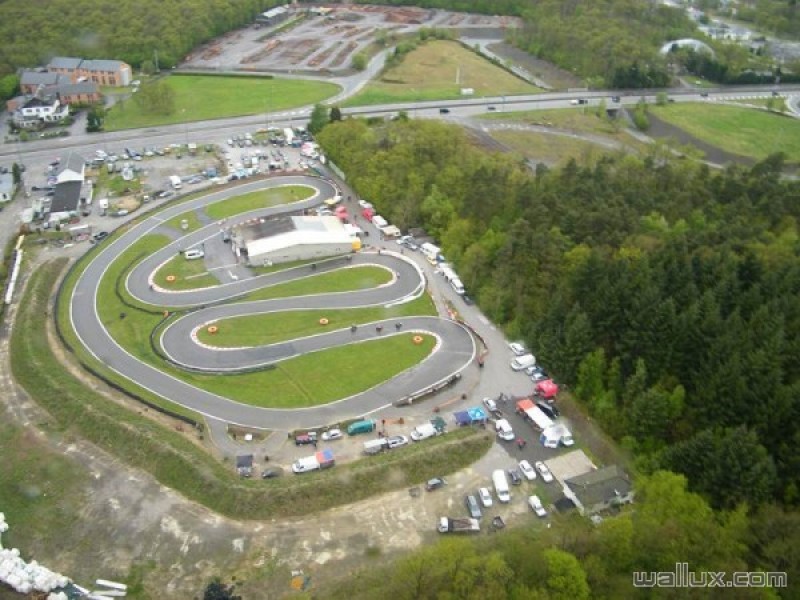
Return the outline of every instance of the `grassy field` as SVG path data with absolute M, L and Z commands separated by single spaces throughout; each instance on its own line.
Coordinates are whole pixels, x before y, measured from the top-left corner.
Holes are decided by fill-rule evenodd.
M 243 519 L 262 519 L 309 514 L 424 481 L 430 477 L 448 474 L 471 464 L 486 452 L 495 439 L 481 430 L 464 428 L 402 450 L 338 466 L 330 471 L 268 481 L 239 479 L 233 469 L 218 462 L 184 437 L 105 398 L 76 379 L 57 361 L 48 343 L 44 314 L 58 276 L 67 261 L 50 262 L 33 274 L 26 287 L 11 341 L 11 363 L 15 377 L 31 398 L 50 413 L 56 429 L 83 437 L 132 466 L 149 472 L 163 485 L 226 516 Z M 72 502 L 80 504 L 81 472 L 73 472 L 69 465 L 28 449 L 16 432 L 3 429 L 0 438 L 4 448 L 13 447 L 16 451 L 5 454 L 0 477 L 7 477 L 12 485 L 0 485 L 0 500 L 3 506 L 21 506 L 19 514 L 34 518 L 36 508 L 48 513 L 37 530 L 64 535 L 69 519 L 80 513 L 74 503 L 54 513 L 53 499 L 76 483 Z M 38 489 L 18 482 L 28 482 L 23 473 L 38 482 Z M 51 478 L 46 484 L 35 476 L 41 471 Z M 35 502 L 30 502 L 37 491 L 43 492 Z M 350 485 L 337 485 L 344 476 Z M 406 336 L 399 336 L 401 342 L 411 343 Z M 52 483 L 53 494 L 44 495 Z M 302 367 L 298 377 L 305 378 Z
M 558 135 L 553 135 L 542 133 L 505 130 L 491 131 L 491 136 L 529 159 L 555 165 L 561 164 L 573 158 L 583 164 L 593 163 L 599 156 L 614 151 L 597 144 L 584 140 Z
M 3 459 L 0 463 L 0 506 L 5 514 L 10 526 L 9 532 L 3 534 L 4 547 L 21 547 L 27 557 L 45 554 L 61 544 L 61 537 L 82 509 L 88 474 L 72 461 L 60 454 L 49 449 L 31 430 L 18 428 L 4 421 L 0 428 L 0 446 L 3 450 Z
M 739 104 L 754 106 L 765 108 L 767 108 L 769 104 L 773 104 L 772 112 L 788 112 L 788 109 L 785 98 L 781 97 L 775 98 L 760 98 L 738 99 L 726 99 L 724 102 L 728 103 Z
M 621 136 L 623 127 L 617 125 L 608 119 L 598 117 L 595 108 L 578 108 L 556 109 L 496 113 L 481 115 L 481 119 L 506 122 L 518 122 L 533 125 L 545 126 L 576 131 L 599 134 L 611 137 Z
M 218 329 L 216 333 L 211 334 L 205 329 L 198 331 L 198 339 L 206 344 L 218 347 L 239 347 L 265 345 L 347 327 L 353 324 L 359 325 L 384 319 L 414 315 L 436 315 L 435 307 L 427 294 L 414 301 L 388 308 L 376 307 L 330 310 L 302 310 L 251 315 L 218 321 L 215 325 Z M 319 323 L 323 317 L 329 322 L 324 326 Z
M 178 215 L 166 221 L 164 224 L 179 231 L 191 232 L 200 228 L 202 224 L 195 210 L 193 210 Z M 181 224 L 184 219 L 187 223 L 187 229 L 183 230 Z
M 203 288 L 218 285 L 219 281 L 207 271 L 204 260 L 188 260 L 182 255 L 177 255 L 155 272 L 154 279 L 156 285 L 168 290 L 183 290 Z M 173 281 L 166 279 L 171 276 L 175 277 Z
M 697 138 L 732 153 L 757 159 L 762 159 L 775 152 L 784 152 L 787 156 L 787 161 L 794 164 L 800 163 L 800 121 L 788 117 L 745 108 L 714 104 L 681 103 L 664 106 L 651 106 L 650 109 L 655 116 L 680 128 Z
M 387 283 L 391 280 L 390 272 L 382 268 L 374 266 L 358 266 L 336 272 L 325 273 L 290 282 L 280 284 L 255 291 L 241 299 L 248 301 L 327 293 L 344 292 L 370 288 Z
M 337 93 L 340 87 L 330 83 L 304 80 L 206 76 L 199 75 L 181 76 L 166 77 L 167 83 L 175 92 L 175 110 L 170 115 L 150 114 L 144 113 L 132 98 L 111 108 L 107 116 L 105 126 L 108 131 L 221 118 L 278 111 L 319 102 Z
M 406 55 L 401 64 L 385 72 L 378 81 L 370 82 L 361 92 L 345 102 L 347 106 L 461 98 L 461 88 L 474 88 L 474 96 L 525 94 L 535 93 L 541 90 L 514 76 L 457 43 L 452 41 L 436 40 L 422 45 Z
M 315 191 L 311 188 L 300 185 L 289 185 L 235 196 L 219 202 L 214 203 L 206 207 L 205 211 L 208 216 L 216 220 L 229 217 L 252 210 L 299 201 L 309 198 Z
M 206 390 L 242 403 L 266 408 L 304 408 L 322 405 L 361 392 L 385 381 L 418 363 L 431 353 L 436 341 L 432 336 L 424 336 L 424 343 L 417 345 L 412 342 L 412 334 L 408 333 L 373 341 L 343 346 L 304 355 L 277 363 L 276 368 L 246 374 L 217 376 L 187 375 L 182 378 Z

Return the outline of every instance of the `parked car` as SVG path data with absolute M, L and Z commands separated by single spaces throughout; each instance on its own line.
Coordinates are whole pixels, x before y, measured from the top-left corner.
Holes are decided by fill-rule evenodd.
M 282 469 L 278 467 L 272 467 L 264 470 L 261 475 L 262 479 L 266 479 L 280 477 L 282 474 Z
M 397 448 L 409 444 L 409 438 L 402 435 L 397 436 L 393 436 L 388 438 L 388 442 L 387 444 L 389 449 Z
M 547 466 L 541 461 L 537 461 L 535 464 L 535 468 L 539 473 L 544 483 L 551 483 L 554 479 L 552 474 Z
M 478 495 L 482 504 L 484 508 L 490 508 L 493 504 L 493 500 L 490 492 L 488 488 L 483 487 L 478 489 Z
M 440 108 L 439 111 L 440 114 L 448 114 L 450 113 L 450 109 L 448 108 Z
M 109 236 L 109 232 L 104 231 L 100 231 L 93 236 L 93 239 L 98 242 L 103 240 L 104 239 Z
M 485 406 L 490 412 L 494 412 L 498 410 L 496 402 L 492 399 L 487 397 L 483 399 L 483 403 Z
M 487 110 L 490 111 L 495 111 L 496 109 L 496 107 L 492 105 L 488 106 L 487 105 Z
M 295 437 L 295 442 L 296 446 L 311 444 L 316 444 L 317 438 L 316 432 L 306 432 L 308 433 L 297 434 Z
M 522 481 L 521 477 L 517 469 L 508 469 L 508 474 L 511 481 L 512 485 L 521 485 Z
M 359 206 L 363 209 L 374 209 L 373 204 L 363 199 L 358 201 Z
M 508 345 L 510 349 L 515 356 L 521 356 L 525 355 L 529 352 L 524 345 L 520 342 L 513 342 Z
M 538 517 L 544 517 L 548 514 L 538 496 L 533 495 L 528 498 L 528 504 Z
M 474 302 L 471 297 L 465 294 L 461 296 L 461 297 L 463 301 L 466 305 L 470 306 L 474 304 Z
M 547 416 L 552 419 L 556 419 L 560 416 L 560 412 L 554 405 L 544 401 L 538 400 L 535 405 Z
M 479 503 L 474 495 L 467 495 L 465 498 L 465 503 L 469 514 L 471 518 L 478 519 L 482 517 L 482 512 Z
M 519 468 L 525 478 L 531 481 L 536 480 L 536 473 L 535 471 L 528 461 L 523 459 L 519 463 Z
M 321 439 L 324 441 L 330 441 L 340 439 L 344 436 L 342 432 L 339 428 L 332 428 L 322 433 Z
M 433 491 L 442 487 L 446 485 L 446 481 L 442 478 L 434 478 L 427 481 L 425 485 L 426 491 Z

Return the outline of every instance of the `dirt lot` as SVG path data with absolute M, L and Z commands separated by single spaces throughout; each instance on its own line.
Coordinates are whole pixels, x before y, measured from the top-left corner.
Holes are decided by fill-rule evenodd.
M 286 30 L 273 36 L 267 28 L 251 26 L 228 34 L 191 52 L 182 66 L 217 70 L 335 72 L 348 70 L 353 56 L 373 43 L 377 33 L 391 31 L 401 34 L 415 31 L 422 27 L 456 27 L 460 29 L 501 29 L 518 25 L 515 20 L 505 17 L 481 16 L 409 7 L 395 7 L 360 5 L 330 5 L 331 11 L 327 16 L 309 16 Z

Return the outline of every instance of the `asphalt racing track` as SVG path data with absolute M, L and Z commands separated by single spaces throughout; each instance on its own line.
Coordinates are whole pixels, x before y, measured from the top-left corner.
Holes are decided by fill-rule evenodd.
M 153 284 L 153 273 L 180 250 L 199 245 L 231 252 L 221 241 L 219 222 L 211 223 L 184 236 L 162 224 L 173 217 L 237 195 L 283 185 L 306 185 L 317 191 L 311 198 L 295 203 L 247 212 L 228 219 L 227 226 L 259 216 L 275 215 L 316 206 L 337 193 L 335 187 L 324 179 L 304 176 L 288 176 L 264 180 L 210 193 L 152 214 L 102 246 L 91 258 L 75 286 L 70 302 L 70 317 L 76 334 L 94 357 L 127 379 L 160 396 L 199 413 L 231 423 L 268 429 L 288 429 L 319 426 L 366 414 L 440 382 L 463 370 L 475 357 L 475 343 L 469 332 L 457 322 L 437 317 L 406 317 L 359 326 L 354 332 L 347 328 L 261 347 L 226 349 L 212 348 L 198 343 L 193 333 L 213 322 L 245 315 L 278 311 L 330 308 L 335 309 L 388 305 L 408 301 L 425 292 L 425 277 L 411 260 L 393 252 L 362 252 L 347 258 L 336 258 L 273 273 L 235 280 L 212 287 L 185 291 L 166 291 Z M 129 273 L 125 282 L 128 292 L 140 301 L 159 307 L 192 308 L 163 331 L 160 339 L 163 352 L 173 364 L 196 372 L 229 373 L 251 369 L 312 352 L 347 344 L 414 332 L 432 334 L 438 339 L 433 353 L 418 365 L 369 390 L 319 407 L 296 409 L 271 409 L 242 404 L 193 386 L 138 359 L 117 344 L 101 322 L 97 309 L 100 281 L 114 260 L 142 236 L 153 233 L 168 233 L 174 241 L 140 261 Z M 360 265 L 376 265 L 392 271 L 392 280 L 383 286 L 359 291 L 246 302 L 230 302 L 236 298 L 263 287 Z M 265 390 L 265 396 L 281 394 L 281 390 Z M 402 328 L 398 331 L 395 324 L 401 320 Z

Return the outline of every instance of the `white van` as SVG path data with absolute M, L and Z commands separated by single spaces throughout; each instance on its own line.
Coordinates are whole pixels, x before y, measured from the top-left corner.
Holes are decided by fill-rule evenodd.
M 495 424 L 496 431 L 499 438 L 506 441 L 513 441 L 515 438 L 513 430 L 510 424 L 507 419 L 499 419 Z
M 199 259 L 204 257 L 204 251 L 200 249 L 189 249 L 184 252 L 184 257 L 188 260 L 192 260 Z
M 182 183 L 180 178 L 176 175 L 173 175 L 169 177 L 170 183 L 174 190 L 175 189 L 181 189 L 182 187 Z
M 363 444 L 364 453 L 370 455 L 378 453 L 388 447 L 388 438 L 380 438 L 376 439 L 370 440 Z
M 521 356 L 516 357 L 511 361 L 510 365 L 512 370 L 517 371 L 521 371 L 530 367 L 534 366 L 536 362 L 534 355 L 530 354 L 526 354 Z
M 453 290 L 459 295 L 465 295 L 465 289 L 460 279 L 456 277 L 450 280 L 450 284 Z
M 381 216 L 379 215 L 374 215 L 372 218 L 372 223 L 379 229 L 383 228 L 387 226 L 388 226 L 388 221 Z
M 493 472 L 492 479 L 496 494 L 500 503 L 509 503 L 511 498 L 508 482 L 505 473 L 501 468 Z

